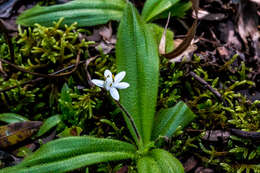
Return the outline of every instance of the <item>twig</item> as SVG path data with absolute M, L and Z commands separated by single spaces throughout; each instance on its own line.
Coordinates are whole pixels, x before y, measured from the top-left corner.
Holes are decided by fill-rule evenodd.
M 55 77 L 59 77 L 69 75 L 76 71 L 80 62 L 80 50 L 79 50 L 77 55 L 76 62 L 73 69 L 71 71 L 62 73 L 60 74 L 51 74 L 48 76 Z
M 8 77 L 7 73 L 3 70 L 2 63 L 0 60 L 0 71 L 5 79 L 6 78 Z
M 90 58 L 86 61 L 85 65 L 85 69 L 87 78 L 87 81 L 90 87 L 93 88 L 95 86 L 91 81 L 91 76 L 89 72 L 88 73 L 88 68 L 89 64 L 97 58 L 97 56 Z
M 1 62 L 5 63 L 14 68 L 20 71 L 31 74 L 32 75 L 43 77 L 51 77 L 48 75 L 39 73 L 30 71 L 25 69 L 10 62 L 6 60 L 2 59 L 0 59 Z
M 60 74 L 52 74 L 54 73 L 48 74 L 43 74 L 35 72 L 30 71 L 16 65 L 6 60 L 2 59 L 0 59 L 1 62 L 5 63 L 14 68 L 20 71 L 31 74 L 32 75 L 33 75 L 46 78 L 47 76 L 47 78 L 54 77 L 58 77 L 68 75 L 74 72 L 74 70 L 75 72 L 77 68 L 80 60 L 80 51 L 78 51 L 76 62 L 74 68 L 75 69 L 73 69 L 69 72 L 64 73 Z
M 210 43 L 215 46 L 218 47 L 222 45 L 216 41 L 214 41 L 207 39 L 203 37 L 200 37 L 199 39 L 206 42 Z
M 204 130 L 201 130 L 188 128 L 184 131 L 191 132 L 204 132 Z
M 251 132 L 243 131 L 238 129 L 230 128 L 229 131 L 233 134 L 240 137 L 244 138 L 248 138 L 253 139 L 260 140 L 260 132 Z
M 43 77 L 38 77 L 38 78 L 24 82 L 25 83 L 20 84 L 10 87 L 8 87 L 4 89 L 0 90 L 0 94 L 2 92 L 5 92 L 18 87 L 21 86 L 23 86 L 29 84 L 35 83 L 43 80 L 47 78 Z M 71 65 L 62 69 L 57 71 L 50 74 L 51 75 L 59 74 L 59 73 L 63 72 L 72 68 L 75 68 L 76 64 L 72 64 L 74 65 Z M 81 61 L 77 64 L 79 65 L 83 63 L 85 63 L 85 61 Z
M 182 20 L 177 18 L 177 21 L 188 31 L 189 30 L 189 26 Z
M 211 91 L 218 99 L 222 101 L 223 99 L 220 93 L 209 85 L 206 81 L 199 76 L 193 72 L 190 72 L 189 74 L 202 84 L 204 85 L 204 87 Z

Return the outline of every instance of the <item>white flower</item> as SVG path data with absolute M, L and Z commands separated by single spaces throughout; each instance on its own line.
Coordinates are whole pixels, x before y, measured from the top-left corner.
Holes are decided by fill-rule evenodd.
M 95 79 L 91 80 L 94 84 L 102 88 L 104 88 L 108 91 L 109 91 L 111 96 L 116 100 L 118 101 L 119 99 L 119 91 L 118 93 L 117 89 L 125 89 L 129 87 L 130 85 L 126 82 L 121 82 L 124 77 L 125 77 L 126 73 L 127 72 L 123 71 L 119 73 L 114 77 L 111 72 L 110 70 L 105 70 L 104 74 L 105 80 L 106 81 Z

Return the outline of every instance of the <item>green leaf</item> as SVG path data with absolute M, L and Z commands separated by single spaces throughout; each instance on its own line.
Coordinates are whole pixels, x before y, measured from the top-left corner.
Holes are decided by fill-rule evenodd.
M 165 11 L 169 9 L 180 0 L 147 0 L 144 5 L 143 12 L 142 10 L 142 15 L 143 19 L 147 22 L 150 21 L 157 16 Z
M 13 113 L 1 113 L 0 116 L 0 121 L 6 122 L 7 123 L 11 123 L 9 124 L 19 122 L 28 121 L 28 119 L 20 115 Z
M 165 11 L 156 17 L 155 19 L 167 18 L 169 13 L 170 12 L 171 12 L 171 16 L 180 17 L 178 18 L 183 18 L 186 14 L 186 13 L 190 8 L 191 10 L 192 4 L 189 0 L 189 2 L 179 2 L 175 4 L 169 9 Z
M 256 150 L 259 155 L 260 153 L 260 144 L 257 148 L 257 150 Z
M 160 136 L 164 136 L 171 137 L 179 126 L 184 127 L 190 123 L 195 117 L 195 115 L 184 102 L 182 102 L 182 101 L 178 103 L 173 107 L 167 109 L 163 109 L 159 111 L 156 117 L 154 122 L 155 122 L 152 135 L 153 133 L 152 139 L 154 140 Z
M 161 173 L 161 170 L 158 164 L 152 157 L 146 156 L 141 158 L 140 158 L 137 163 L 137 167 L 138 173 Z
M 55 172 L 59 173 L 66 172 L 79 168 L 103 162 L 114 161 L 130 159 L 134 157 L 134 153 L 122 152 L 98 152 L 94 153 L 91 153 L 74 156 L 70 158 L 63 159 L 49 163 L 45 164 L 41 164 L 28 167 L 17 167 L 6 169 L 0 170 L 0 173 L 46 173 Z
M 52 171 L 64 172 L 85 166 L 106 161 L 126 159 L 133 158 L 137 148 L 133 145 L 125 142 L 109 139 L 93 138 L 95 137 L 83 136 L 85 137 L 72 137 L 62 138 L 48 143 L 44 145 L 38 150 L 30 156 L 26 158 L 23 162 L 16 166 L 5 170 L 2 172 L 10 172 L 13 170 L 20 170 L 17 172 L 54 172 Z
M 184 173 L 184 169 L 182 165 L 179 160 L 174 157 L 168 152 L 164 150 L 160 149 L 155 149 L 151 151 L 145 156 L 140 158 L 137 162 L 137 167 L 138 173 Z
M 116 46 L 116 55 L 118 71 L 126 71 L 126 76 L 125 80 L 130 84 L 129 88 L 120 91 L 120 102 L 130 114 L 134 121 L 141 139 L 139 141 L 127 118 L 125 118 L 129 129 L 135 140 L 139 146 L 142 146 L 149 143 L 151 134 L 155 111 L 157 97 L 158 87 L 159 65 L 158 49 L 153 36 L 151 33 L 152 32 L 144 22 L 133 5 L 129 3 L 128 7 L 126 8 L 118 29 L 118 38 Z
M 157 163 L 160 167 L 161 169 L 161 173 L 184 173 L 184 169 L 180 161 L 177 159 L 170 153 L 165 150 L 161 149 L 155 149 L 149 152 L 150 155 Z
M 36 136 L 38 137 L 41 136 L 50 130 L 54 127 L 61 122 L 60 115 L 55 115 L 50 117 L 43 123 L 43 124 L 39 130 Z
M 52 141 L 44 145 L 31 156 L 25 159 L 21 164 L 21 165 L 26 166 L 32 166 L 37 164 L 48 163 L 58 160 L 61 160 L 75 156 L 84 154 L 88 153 L 103 152 L 125 152 L 134 153 L 136 150 L 135 146 L 131 144 L 124 142 L 116 140 L 108 139 L 95 138 L 93 137 L 86 136 L 84 137 L 70 137 L 58 139 L 59 140 Z
M 57 135 L 57 136 L 61 138 L 63 137 L 76 136 L 80 136 L 80 134 L 83 130 L 82 128 L 75 126 L 71 126 L 73 127 L 66 127 L 62 132 Z
M 162 37 L 163 31 L 164 33 L 164 28 L 156 24 L 155 24 L 149 23 L 151 24 L 147 24 L 150 29 L 151 27 L 152 33 L 153 33 L 157 43 L 158 48 Z M 166 37 L 166 53 L 168 53 L 172 51 L 174 47 L 174 42 L 173 38 L 174 36 L 173 32 L 168 29 L 167 28 Z
M 70 90 L 67 84 L 68 83 L 65 83 L 62 88 L 61 93 L 61 100 L 63 100 L 63 101 L 71 103 L 72 102 L 72 98 L 70 96 L 69 90 L 70 92 Z
M 111 20 L 118 20 L 122 17 L 122 13 L 126 4 L 124 0 L 75 0 L 64 4 L 45 7 L 36 6 L 26 11 L 19 16 L 17 22 L 19 24 L 27 26 L 32 26 L 36 23 L 40 24 L 44 26 L 53 26 L 53 21 L 57 21 L 61 18 L 64 17 L 63 25 L 64 24 L 70 25 L 77 21 L 79 27 L 86 26 L 92 26 L 100 24 L 104 24 Z
M 60 117 L 63 122 L 70 124 L 77 124 L 78 122 L 78 117 L 74 115 L 76 115 L 77 114 L 73 107 L 72 103 L 72 99 L 70 93 L 70 89 L 66 83 L 62 86 L 61 95 L 59 101 L 59 107 L 61 111 L 61 117 Z

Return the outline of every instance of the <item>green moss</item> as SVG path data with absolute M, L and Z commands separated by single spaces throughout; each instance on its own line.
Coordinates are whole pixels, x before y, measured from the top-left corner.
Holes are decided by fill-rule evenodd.
M 186 101 L 198 117 L 190 126 L 195 132 L 185 132 L 171 140 L 170 144 L 172 152 L 181 157 L 187 157 L 191 152 L 207 167 L 214 167 L 214 169 L 221 164 L 223 166 L 216 169 L 221 172 L 230 168 L 230 172 L 235 172 L 242 169 L 246 165 L 254 170 L 259 166 L 252 163 L 260 158 L 260 153 L 257 151 L 259 146 L 255 145 L 253 140 L 249 139 L 243 139 L 236 137 L 229 138 L 226 146 L 217 142 L 210 143 L 201 139 L 201 134 L 207 130 L 221 130 L 225 131 L 229 128 L 235 128 L 247 131 L 256 131 L 260 132 L 260 104 L 259 100 L 251 101 L 238 91 L 255 87 L 255 83 L 247 79 L 247 74 L 250 70 L 243 61 L 237 66 L 233 66 L 233 62 L 238 58 L 235 56 L 221 67 L 219 67 L 220 71 L 216 74 L 217 68 L 213 74 L 211 65 L 203 64 L 199 61 L 197 56 L 190 62 L 175 64 L 170 64 L 162 57 L 160 69 L 161 73 L 158 105 L 158 109 L 162 107 L 168 107 L 175 103 L 180 99 L 186 99 Z M 190 70 L 194 72 L 203 79 L 222 96 L 222 101 L 213 93 L 207 89 L 198 81 L 189 75 Z M 244 164 L 245 160 L 249 164 Z M 197 152 L 194 153 L 195 148 Z
M 45 74 L 51 73 L 66 67 L 70 65 L 75 64 L 75 60 L 78 52 L 81 52 L 81 57 L 88 58 L 88 46 L 94 42 L 88 42 L 84 40 L 79 41 L 79 32 L 76 28 L 76 24 L 72 24 L 71 26 L 65 26 L 65 30 L 59 29 L 62 19 L 55 23 L 53 27 L 44 27 L 36 24 L 34 28 L 27 28 L 23 30 L 19 27 L 19 34 L 17 37 L 13 37 L 12 40 L 14 47 L 15 57 L 14 64 L 29 71 Z M 31 109 L 36 102 L 41 104 L 49 101 L 45 99 L 50 97 L 50 106 L 54 106 L 57 105 L 58 93 L 64 82 L 65 82 L 69 79 L 65 77 L 60 77 L 60 82 L 49 83 L 49 80 L 41 80 L 41 82 L 34 82 L 33 80 L 39 77 L 19 71 L 3 63 L 3 70 L 6 74 L 6 78 L 0 78 L 0 90 L 4 90 L 10 87 L 15 87 L 13 89 L 0 93 L 1 96 L 0 101 L 6 104 L 0 106 L 2 111 L 9 112 L 20 112 L 24 115 L 32 119 L 32 116 L 37 115 L 36 118 L 40 116 L 44 117 L 49 115 L 53 111 L 58 110 L 55 108 L 51 108 L 50 111 L 45 112 L 38 106 L 38 110 L 33 110 Z M 7 45 L 2 37 L 0 37 L 0 41 L 1 45 L 0 50 L 0 54 L 1 58 L 11 61 Z M 80 77 L 74 76 L 76 79 Z M 78 74 L 79 76 L 83 74 Z

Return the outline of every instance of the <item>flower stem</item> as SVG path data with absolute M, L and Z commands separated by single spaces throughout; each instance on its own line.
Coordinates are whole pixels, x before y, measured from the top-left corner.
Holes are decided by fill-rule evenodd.
M 140 140 L 140 136 L 136 126 L 132 117 L 127 111 L 122 104 L 119 103 L 121 102 L 114 100 L 118 107 L 125 113 L 131 124 L 138 139 L 139 140 Z

